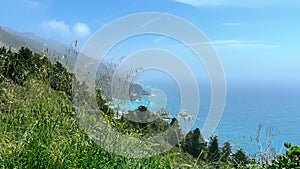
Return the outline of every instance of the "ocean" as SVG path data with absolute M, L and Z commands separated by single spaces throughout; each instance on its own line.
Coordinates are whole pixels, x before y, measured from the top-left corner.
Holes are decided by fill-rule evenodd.
M 269 137 L 271 141 L 271 146 L 279 153 L 285 153 L 284 142 L 290 142 L 293 144 L 300 145 L 300 90 L 299 85 L 281 85 L 271 84 L 269 85 L 229 85 L 227 91 L 227 99 L 223 116 L 216 131 L 217 134 L 221 142 L 228 141 L 237 148 L 243 148 L 248 154 L 255 155 L 259 151 L 257 142 L 255 138 L 260 124 L 262 125 L 261 136 L 261 141 L 265 149 L 268 143 L 267 138 L 267 131 L 271 129 L 271 137 Z
M 259 149 L 256 141 L 256 137 L 259 125 L 262 125 L 261 134 L 261 142 L 265 150 L 268 144 L 278 153 L 285 153 L 284 142 L 290 142 L 295 145 L 300 145 L 300 91 L 299 85 L 283 85 L 277 84 L 263 85 L 259 84 L 255 85 L 246 84 L 237 84 L 229 83 L 227 86 L 227 95 L 225 107 L 220 123 L 214 133 L 218 136 L 220 146 L 222 146 L 224 142 L 228 141 L 232 144 L 233 151 L 242 148 L 248 155 L 253 157 L 258 155 Z M 174 117 L 178 117 L 177 115 L 180 110 L 180 91 L 176 85 L 164 84 L 160 83 L 152 84 L 141 84 L 144 88 L 150 92 L 158 94 L 164 93 L 160 96 L 166 98 L 164 103 L 163 99 L 155 100 L 156 95 L 146 96 L 138 100 L 131 102 L 129 107 L 127 102 L 121 106 L 123 110 L 136 109 L 139 105 L 143 105 L 147 107 L 151 110 L 157 110 L 158 108 L 153 104 L 161 104 L 158 106 L 165 106 L 165 109 Z M 208 85 L 200 86 L 200 109 L 192 129 L 197 128 L 202 129 L 210 106 L 210 88 Z

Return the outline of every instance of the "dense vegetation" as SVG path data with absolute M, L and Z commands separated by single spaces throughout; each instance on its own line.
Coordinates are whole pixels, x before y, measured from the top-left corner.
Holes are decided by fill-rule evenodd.
M 124 134 L 136 137 L 143 137 L 152 138 L 155 134 L 166 130 L 171 125 L 176 127 L 172 134 L 168 143 L 175 145 L 173 149 L 151 157 L 143 159 L 127 158 L 110 153 L 92 140 L 80 126 L 75 111 L 72 98 L 72 82 L 80 86 L 83 91 L 75 91 L 84 97 L 89 94 L 84 91 L 85 85 L 77 82 L 75 76 L 71 73 L 58 61 L 52 62 L 44 55 L 34 53 L 27 48 L 21 48 L 17 53 L 3 47 L 0 50 L 0 168 L 7 168 L 262 168 L 300 168 L 300 147 L 286 143 L 287 152 L 283 155 L 276 156 L 272 163 L 262 163 L 261 167 L 258 162 L 248 157 L 242 149 L 232 153 L 230 142 L 226 142 L 223 146 L 219 145 L 217 136 L 212 136 L 208 142 L 204 140 L 198 128 L 188 133 L 182 141 L 176 142 L 182 135 L 175 117 L 170 124 L 160 119 L 147 123 L 139 123 L 128 120 L 123 117 L 115 119 L 115 112 L 107 106 L 106 98 L 102 96 L 101 90 L 96 90 L 97 101 L 99 108 L 98 112 L 107 119 L 107 124 Z M 146 108 L 141 105 L 138 110 L 128 113 L 138 118 L 146 118 L 152 114 Z

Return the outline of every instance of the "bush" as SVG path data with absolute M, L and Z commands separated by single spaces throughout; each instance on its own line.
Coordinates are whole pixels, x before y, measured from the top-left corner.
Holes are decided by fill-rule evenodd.
M 275 160 L 272 161 L 272 164 L 267 167 L 271 169 L 284 168 L 300 168 L 300 146 L 292 146 L 291 143 L 285 143 L 284 145 L 287 149 L 285 155 L 278 155 Z

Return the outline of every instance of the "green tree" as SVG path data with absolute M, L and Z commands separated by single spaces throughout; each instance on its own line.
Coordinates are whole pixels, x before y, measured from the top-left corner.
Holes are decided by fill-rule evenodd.
M 219 161 L 220 159 L 220 155 L 221 157 L 220 152 L 219 145 L 217 136 L 215 134 L 214 136 L 210 138 L 210 140 L 208 148 L 208 157 L 209 161 L 214 162 Z
M 231 146 L 229 142 L 225 142 L 222 148 L 221 149 L 222 156 L 221 157 L 221 161 L 224 162 L 228 162 L 230 158 L 230 154 L 232 153 L 231 148 Z
M 71 73 L 67 72 L 67 71 L 60 62 L 57 61 L 53 66 L 50 72 L 50 84 L 52 88 L 58 91 L 62 91 L 66 92 L 66 93 L 70 98 L 72 94 L 72 84 L 74 75 Z
M 287 149 L 285 155 L 279 155 L 273 160 L 271 165 L 266 168 L 268 168 L 272 169 L 283 168 L 300 168 L 300 146 L 292 146 L 291 143 L 284 143 L 284 145 Z
M 234 161 L 236 165 L 245 165 L 249 163 L 249 159 L 248 157 L 242 149 L 239 149 L 233 156 L 233 161 Z
M 197 128 L 193 131 L 190 131 L 186 136 L 182 143 L 181 144 L 183 151 L 184 151 L 190 154 L 195 158 L 198 158 L 204 160 L 206 159 L 206 145 L 207 145 L 205 141 L 202 136 L 199 128 Z
M 168 143 L 172 145 L 173 146 L 177 146 L 178 148 L 179 143 L 183 136 L 181 131 L 180 126 L 177 119 L 176 118 L 172 118 L 172 120 L 170 124 L 170 130 L 168 130 L 167 137 L 167 139 Z

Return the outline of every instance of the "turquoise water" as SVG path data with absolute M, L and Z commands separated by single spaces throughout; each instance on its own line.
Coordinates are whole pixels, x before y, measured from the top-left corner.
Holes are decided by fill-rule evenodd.
M 227 89 L 227 98 L 224 112 L 221 120 L 215 132 L 218 136 L 221 146 L 225 141 L 229 141 L 235 149 L 243 148 L 249 155 L 254 156 L 259 150 L 255 139 L 258 127 L 261 123 L 263 127 L 261 133 L 262 144 L 266 147 L 267 142 L 266 131 L 268 128 L 272 128 L 271 147 L 275 148 L 275 152 L 284 153 L 285 151 L 283 144 L 284 142 L 288 141 L 294 144 L 300 145 L 300 89 L 300 85 L 289 86 L 279 85 L 270 87 L 269 85 L 258 85 L 254 86 L 248 85 L 232 85 L 228 84 Z M 157 85 L 155 86 L 144 86 L 146 90 L 150 91 L 159 89 L 164 92 L 166 99 L 165 107 L 173 117 L 177 117 L 177 115 L 180 110 L 180 91 L 176 85 Z M 202 129 L 210 104 L 210 91 L 209 86 L 201 86 L 200 89 L 201 98 L 200 109 L 195 123 L 193 127 Z M 122 105 L 124 110 L 136 109 L 138 106 L 143 105 L 151 109 L 155 108 L 155 101 L 157 105 L 157 101 L 153 100 L 154 97 L 146 96 L 139 100 Z M 149 101 L 152 97 L 152 102 Z
M 112 105 L 114 105 L 114 106 L 110 106 L 112 107 L 110 108 L 117 109 L 123 112 L 131 110 L 135 110 L 138 109 L 139 106 L 144 106 L 148 108 L 148 110 L 149 108 L 150 110 L 153 105 L 154 104 L 149 101 L 149 96 L 143 96 L 139 99 L 134 101 L 131 101 L 127 100 L 127 101 L 115 99 L 111 104 Z M 119 106 L 115 106 L 115 105 L 117 105 Z

